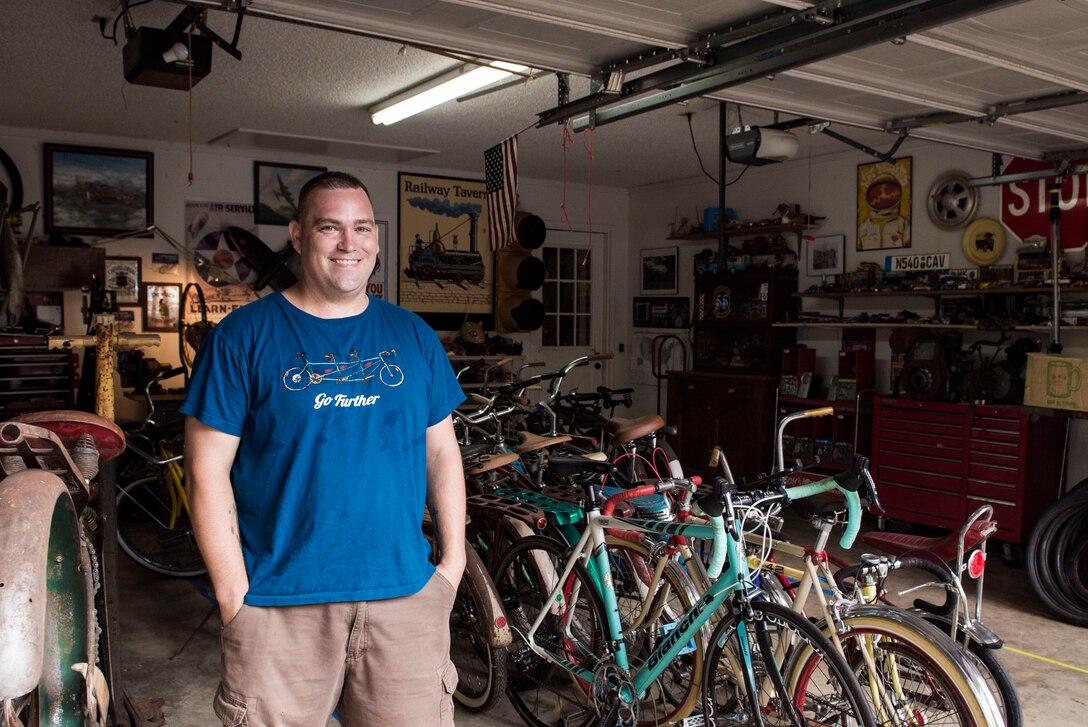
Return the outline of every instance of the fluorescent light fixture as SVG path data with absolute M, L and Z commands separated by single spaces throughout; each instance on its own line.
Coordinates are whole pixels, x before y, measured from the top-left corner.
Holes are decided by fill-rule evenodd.
M 496 61 L 484 66 L 465 64 L 396 95 L 368 109 L 374 124 L 389 125 L 489 85 L 497 81 L 527 70 L 527 66 Z

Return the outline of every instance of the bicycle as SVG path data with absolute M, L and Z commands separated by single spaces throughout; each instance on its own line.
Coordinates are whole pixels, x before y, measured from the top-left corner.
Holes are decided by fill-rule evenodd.
M 856 596 L 850 600 L 835 586 L 842 583 L 837 572 L 833 577 L 826 548 L 833 526 L 840 524 L 841 506 L 831 501 L 812 517 L 819 536 L 811 547 L 800 547 L 775 538 L 763 511 L 754 511 L 761 521 L 761 534 L 749 533 L 747 539 L 761 551 L 749 559 L 753 570 L 764 570 L 769 577 L 762 582 L 769 596 L 802 614 L 814 593 L 821 628 L 857 671 L 879 724 L 909 725 L 952 720 L 957 724 L 988 725 L 1002 720 L 998 704 L 976 662 L 945 635 L 917 614 L 875 604 L 875 588 L 867 573 L 858 583 L 868 584 L 866 591 L 844 590 Z M 776 469 L 779 477 L 793 472 L 784 467 L 783 434 L 789 422 L 831 414 L 830 407 L 792 413 L 779 424 L 776 442 Z M 788 567 L 769 556 L 788 555 L 802 563 L 802 569 Z M 875 485 L 866 492 L 872 506 L 880 510 Z M 710 462 L 713 468 L 723 455 L 716 449 Z
M 508 693 L 518 714 L 530 725 L 622 725 L 637 723 L 639 700 L 728 600 L 730 615 L 719 622 L 712 635 L 701 677 L 703 724 L 782 723 L 797 725 L 811 719 L 825 723 L 874 725 L 859 684 L 844 659 L 808 620 L 778 605 L 760 600 L 751 582 L 736 519 L 735 501 L 751 497 L 720 490 L 700 499 L 700 507 L 710 515 L 710 524 L 670 523 L 602 515 L 599 488 L 592 481 L 584 486 L 586 527 L 575 548 L 566 548 L 549 538 L 535 537 L 518 540 L 500 560 L 494 572 L 504 607 L 521 641 L 512 650 Z M 636 666 L 631 662 L 620 621 L 604 534 L 606 529 L 639 533 L 675 534 L 715 541 L 709 573 L 714 582 L 698 601 L 678 616 L 675 624 Z M 859 481 L 867 472 L 852 471 L 818 483 L 762 495 L 766 498 L 806 497 L 838 487 L 847 493 L 853 511 L 860 511 L 857 496 Z M 665 492 L 673 486 L 667 480 L 619 494 L 625 498 Z M 848 529 L 843 544 L 851 543 L 857 531 Z
M 128 432 L 128 451 L 135 456 L 123 470 L 117 484 L 117 537 L 119 547 L 138 564 L 161 575 L 190 578 L 204 575 L 207 571 L 193 533 L 188 499 L 185 488 L 180 441 L 182 436 L 179 426 L 162 427 L 153 420 L 155 409 L 150 389 L 162 381 L 185 373 L 184 368 L 173 368 L 156 374 L 145 387 L 144 393 L 147 403 L 147 414 L 140 426 Z
M 455 700 L 470 711 L 483 713 L 493 707 L 498 696 L 505 693 L 507 673 L 506 663 L 507 647 L 511 642 L 511 633 L 495 587 L 485 566 L 469 542 L 466 541 L 466 564 L 450 616 L 450 657 L 458 673 L 458 683 L 454 693 Z M 432 545 L 432 557 L 437 561 L 439 555 L 429 514 L 425 513 L 423 524 L 424 534 Z
M 768 595 L 799 613 L 805 613 L 814 595 L 818 622 L 855 669 L 867 693 L 878 724 L 911 726 L 917 724 L 971 724 L 980 727 L 1005 722 L 980 669 L 947 635 L 915 613 L 882 605 L 862 597 L 848 598 L 836 588 L 825 550 L 832 527 L 841 523 L 837 509 L 812 518 L 819 534 L 813 546 L 802 547 L 776 539 L 768 543 L 764 537 L 749 538 L 761 548 L 772 548 L 776 560 L 761 561 L 760 556 L 749 556 L 750 567 L 763 570 L 767 577 L 761 582 Z M 803 563 L 801 568 L 790 567 L 778 559 L 784 555 Z M 787 579 L 789 586 L 780 586 L 776 578 Z
M 835 582 L 843 592 L 856 592 L 856 597 L 867 602 L 890 603 L 886 597 L 885 582 L 891 572 L 914 569 L 922 571 L 936 579 L 899 592 L 900 596 L 922 589 L 934 587 L 945 592 L 944 603 L 937 605 L 921 598 L 915 599 L 911 610 L 952 638 L 975 664 L 997 702 L 1006 727 L 1020 727 L 1024 722 L 1018 693 L 1010 675 L 997 654 L 1004 642 L 982 621 L 981 614 L 987 539 L 997 531 L 997 522 L 992 520 L 993 506 L 983 505 L 974 512 L 960 529 L 942 537 L 929 537 L 876 531 L 861 535 L 862 542 L 892 554 L 893 558 L 864 554 L 860 564 L 840 568 L 834 573 Z M 969 609 L 967 593 L 962 582 L 964 572 L 976 581 L 973 609 Z
M 326 353 L 324 361 L 310 361 L 305 352 L 300 352 L 296 355 L 303 361 L 303 366 L 290 368 L 283 375 L 284 386 L 291 391 L 300 391 L 312 385 L 317 385 L 327 382 L 338 384 L 366 381 L 377 375 L 382 384 L 392 388 L 400 385 L 404 379 L 403 369 L 385 359 L 395 356 L 396 350 L 380 351 L 377 355 L 366 359 L 360 357 L 358 351 L 353 349 L 349 352 L 347 361 L 338 361 L 334 353 Z
M 75 411 L 49 411 L 23 415 L 0 426 L 0 555 L 0 675 L 0 717 L 5 725 L 106 725 L 108 716 L 129 705 L 125 695 L 117 693 L 111 708 L 109 686 L 115 677 L 108 618 L 100 609 L 108 580 L 98 555 L 102 523 L 91 506 L 99 464 L 117 456 L 125 449 L 125 436 L 114 423 L 96 415 Z

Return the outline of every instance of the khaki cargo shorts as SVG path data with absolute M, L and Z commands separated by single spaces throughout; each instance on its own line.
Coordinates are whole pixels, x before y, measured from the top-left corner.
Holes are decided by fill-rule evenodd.
M 281 607 L 244 606 L 221 631 L 222 679 L 212 707 L 225 727 L 323 727 L 334 708 L 343 727 L 426 726 L 445 727 L 454 725 L 452 695 L 457 683 L 456 670 L 449 658 L 449 616 L 457 592 L 437 571 L 421 591 L 405 597 L 376 601 Z

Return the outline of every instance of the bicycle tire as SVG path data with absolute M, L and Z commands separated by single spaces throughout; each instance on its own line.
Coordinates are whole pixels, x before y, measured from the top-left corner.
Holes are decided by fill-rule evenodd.
M 777 604 L 753 601 L 744 608 L 750 607 L 751 618 L 740 620 L 736 614 L 719 622 L 710 642 L 703 681 L 703 716 L 706 724 L 791 724 L 799 719 L 804 724 L 833 724 L 841 726 L 876 727 L 856 677 L 844 659 L 815 625 L 802 616 Z M 778 693 L 753 707 L 748 697 L 741 660 L 736 654 L 750 651 L 755 677 L 765 686 L 762 676 L 780 674 L 788 697 L 784 702 Z M 779 639 L 786 637 L 791 645 L 779 662 L 764 644 L 771 644 L 772 628 Z M 744 623 L 748 643 L 741 647 L 739 624 Z M 789 714 L 796 709 L 801 715 Z M 761 714 L 751 714 L 757 708 Z M 731 720 L 722 723 L 719 718 Z
M 838 635 L 848 662 L 864 688 L 866 698 L 878 725 L 893 725 L 904 727 L 915 724 L 987 727 L 1001 723 L 999 706 L 983 677 L 968 656 L 947 636 L 918 616 L 902 610 L 875 605 L 853 607 L 843 620 L 846 631 Z M 869 669 L 862 652 L 868 647 L 873 650 L 876 674 Z M 890 705 L 877 697 L 880 687 L 894 704 Z M 827 624 L 821 624 L 826 635 L 830 633 Z
M 624 630 L 627 654 L 632 670 L 637 669 L 668 631 L 699 599 L 688 575 L 675 560 L 666 560 L 660 583 L 650 602 L 650 612 L 654 618 L 633 629 L 633 622 L 639 615 L 649 591 L 654 565 L 646 548 L 631 542 L 609 538 L 607 543 L 621 624 Z M 698 702 L 706 635 L 699 631 L 689 648 L 693 650 L 677 657 L 639 700 L 639 725 L 673 724 L 692 713 Z
M 544 606 L 558 573 L 562 572 L 569 550 L 549 537 L 533 536 L 515 542 L 499 561 L 492 575 L 508 620 L 515 633 L 514 641 L 508 649 L 507 670 L 507 694 L 515 711 L 529 727 L 547 727 L 559 725 L 586 727 L 598 718 L 592 703 L 591 685 L 572 677 L 570 673 L 534 653 L 528 646 L 525 635 Z M 565 601 L 546 616 L 537 634 L 539 641 L 562 653 L 565 660 L 592 671 L 594 662 L 604 653 L 609 639 L 603 605 L 592 580 L 581 563 L 577 563 L 564 584 Z
M 470 549 L 466 556 L 477 563 L 467 565 L 460 583 L 450 619 L 451 648 L 450 656 L 458 672 L 458 684 L 453 695 L 457 702 L 471 712 L 484 712 L 493 707 L 498 696 L 505 693 L 507 675 L 506 664 L 507 651 L 504 647 L 491 645 L 490 640 L 492 625 L 484 616 L 489 611 L 481 604 L 494 593 L 495 587 L 475 552 Z
M 989 647 L 975 640 L 970 640 L 965 647 L 966 633 L 961 627 L 958 631 L 956 640 L 961 649 L 965 649 L 987 684 L 996 701 L 1004 721 L 1005 727 L 1024 727 L 1022 706 L 1016 686 L 998 654 L 999 649 Z M 947 633 L 950 627 L 948 621 L 938 615 L 922 612 L 918 614 L 943 633 Z
M 168 525 L 172 507 L 166 481 L 160 476 L 140 478 L 120 488 L 117 494 L 117 534 L 118 544 L 124 552 L 138 564 L 154 572 L 171 577 L 194 577 L 206 574 L 207 570 L 196 543 L 188 514 L 183 508 L 173 529 Z
M 1088 525 L 1082 517 L 1074 516 L 1067 520 L 1064 526 L 1055 535 L 1049 557 L 1049 562 L 1056 586 L 1060 589 L 1065 598 L 1083 608 L 1088 609 L 1088 595 L 1080 578 L 1084 568 L 1084 552 L 1088 544 Z M 1078 513 L 1082 514 L 1088 511 L 1088 502 L 1082 502 L 1081 508 L 1076 508 Z
M 1054 540 L 1069 522 L 1076 519 L 1088 506 L 1088 488 L 1079 487 L 1047 508 L 1036 523 L 1028 540 L 1026 563 L 1029 579 L 1037 596 L 1047 609 L 1060 620 L 1077 626 L 1088 627 L 1088 604 L 1077 603 L 1065 594 L 1059 583 L 1060 564 L 1051 561 Z

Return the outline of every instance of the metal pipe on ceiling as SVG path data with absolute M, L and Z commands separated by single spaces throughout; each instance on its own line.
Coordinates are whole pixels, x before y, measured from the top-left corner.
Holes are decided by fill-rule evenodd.
M 592 125 L 600 125 L 799 66 L 969 16 L 983 10 L 991 10 L 1021 0 L 917 0 L 911 3 L 893 2 L 889 0 L 860 0 L 842 7 L 837 14 L 834 26 L 796 24 L 708 53 L 709 66 L 679 74 L 674 67 L 635 80 L 625 85 L 621 97 L 648 91 L 655 85 L 659 91 L 615 106 L 615 96 L 592 96 L 538 114 L 539 125 L 561 122 L 592 111 L 592 119 L 579 119 L 572 124 L 576 130 Z

